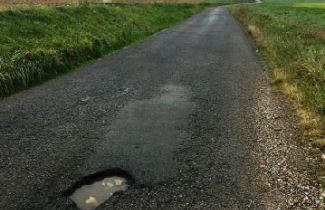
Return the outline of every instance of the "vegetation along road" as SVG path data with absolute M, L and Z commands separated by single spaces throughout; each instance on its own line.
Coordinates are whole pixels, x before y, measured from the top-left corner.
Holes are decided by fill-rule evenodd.
M 315 111 L 325 109 L 318 103 L 311 103 L 291 97 L 291 103 L 287 103 L 292 87 L 312 98 L 315 91 L 323 95 L 322 86 L 311 86 L 311 80 L 321 85 L 325 78 L 312 80 L 319 73 L 315 71 L 305 75 L 303 69 L 291 77 L 299 63 L 292 61 L 300 43 L 299 36 L 290 40 L 299 42 L 294 48 L 284 48 L 293 56 L 285 56 L 273 38 L 274 30 L 265 23 L 271 21 L 278 27 L 279 35 L 275 40 L 287 35 L 282 29 L 314 39 L 311 43 L 305 41 L 304 46 L 319 46 L 310 49 L 309 55 L 322 48 L 324 39 L 322 20 L 306 27 L 310 19 L 301 17 L 298 24 L 291 18 L 299 11 L 311 12 L 312 8 L 306 9 L 303 4 L 281 6 L 263 3 L 258 5 L 246 5 L 211 7 L 207 8 L 202 4 L 195 5 L 183 4 L 176 6 L 160 4 L 93 6 L 24 7 L 0 12 L 2 28 L 0 44 L 5 49 L 0 52 L 0 93 L 3 97 L 0 102 L 0 209 L 11 210 L 64 210 L 93 209 L 90 205 L 97 205 L 99 210 L 124 209 L 218 209 L 222 210 L 265 209 L 323 209 L 325 195 L 315 178 L 310 165 L 317 166 L 317 175 L 323 173 L 319 163 L 320 148 L 312 148 L 296 139 L 318 139 L 309 143 L 321 147 L 323 117 Z M 70 199 L 74 191 L 97 181 L 101 190 L 117 189 L 127 183 L 128 189 L 115 193 L 105 202 L 98 206 L 101 197 L 94 194 L 80 196 L 81 204 Z M 66 75 L 61 75 L 80 65 L 141 39 L 149 34 L 153 35 L 124 49 L 113 53 Z M 320 124 L 309 127 L 302 123 L 302 114 L 306 112 L 320 119 L 306 121 Z M 316 64 L 307 57 L 303 57 L 305 65 Z M 304 80 L 306 89 L 293 85 Z M 82 23 L 78 17 L 86 14 L 90 17 Z M 284 95 L 279 95 L 275 85 L 280 88 Z M 282 60 L 296 65 L 283 65 Z M 245 26 L 252 35 L 252 40 L 245 30 Z M 114 182 L 101 181 L 106 177 Z M 231 13 L 244 24 L 238 23 Z M 169 29 L 154 33 L 172 25 Z M 302 130 L 303 124 L 310 129 Z M 313 149 L 314 157 L 308 153 Z M 20 23 L 23 16 L 24 28 Z M 259 52 L 266 62 L 261 61 Z M 304 34 L 301 30 L 314 34 Z M 25 34 L 23 39 L 19 34 Z

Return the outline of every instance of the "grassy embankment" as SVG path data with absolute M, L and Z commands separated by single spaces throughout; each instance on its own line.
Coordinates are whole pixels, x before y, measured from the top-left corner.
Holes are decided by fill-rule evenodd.
M 9 95 L 16 91 L 25 89 L 55 76 L 72 70 L 88 61 L 102 56 L 108 53 L 121 48 L 180 21 L 203 9 L 204 5 L 184 4 L 116 4 L 107 6 L 99 5 L 60 6 L 14 7 L 8 10 L 0 11 L 0 97 Z
M 265 3 L 257 5 L 253 5 L 231 6 L 231 13 L 243 23 L 256 42 L 264 59 L 268 65 L 274 80 L 273 83 L 278 85 L 280 89 L 293 103 L 300 118 L 299 126 L 303 134 L 301 138 L 307 140 L 313 140 L 315 145 L 314 152 L 319 154 L 321 150 L 325 150 L 325 54 L 325 11 L 322 4 L 272 4 Z M 319 175 L 325 176 L 325 170 L 318 170 Z M 265 0 L 270 2 L 281 1 L 279 0 Z

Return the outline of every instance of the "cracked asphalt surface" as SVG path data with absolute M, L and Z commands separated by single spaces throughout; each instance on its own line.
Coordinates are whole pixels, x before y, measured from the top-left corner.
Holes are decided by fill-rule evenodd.
M 62 193 L 83 177 L 92 173 L 116 167 L 124 169 L 134 176 L 135 183 L 128 191 L 115 195 L 98 209 L 263 209 L 259 195 L 253 191 L 247 181 L 253 166 L 247 161 L 251 139 L 254 135 L 254 127 L 249 123 L 250 109 L 254 104 L 253 92 L 257 88 L 255 83 L 262 74 L 263 67 L 250 40 L 239 24 L 229 13 L 227 7 L 208 8 L 208 9 L 173 27 L 148 38 L 141 42 L 104 58 L 76 72 L 50 81 L 0 101 L 0 209 L 9 210 L 30 210 L 43 209 L 76 210 L 74 204 L 63 196 Z

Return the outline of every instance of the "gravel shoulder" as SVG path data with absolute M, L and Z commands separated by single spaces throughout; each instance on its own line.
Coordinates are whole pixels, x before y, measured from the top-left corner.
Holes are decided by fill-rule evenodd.
M 309 157 L 308 153 L 310 146 L 307 144 L 302 144 L 297 141 L 299 137 L 299 130 L 297 130 L 297 117 L 291 105 L 280 95 L 275 86 L 270 85 L 270 79 L 266 72 L 258 81 L 258 88 L 255 92 L 256 103 L 252 111 L 256 135 L 256 145 L 252 147 L 251 160 L 255 162 L 256 166 L 255 171 L 257 177 L 256 181 L 250 180 L 250 183 L 255 183 L 256 190 L 262 195 L 262 202 L 266 210 L 283 209 L 324 209 L 324 197 L 323 190 L 315 180 L 313 172 L 313 168 L 316 164 L 317 159 Z

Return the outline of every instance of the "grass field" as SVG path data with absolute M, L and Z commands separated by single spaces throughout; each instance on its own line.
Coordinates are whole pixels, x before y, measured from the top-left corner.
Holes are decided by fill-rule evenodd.
M 0 4 L 11 4 L 9 5 L 16 4 L 30 4 L 34 5 L 36 4 L 51 5 L 56 4 L 54 5 L 71 4 L 76 4 L 95 3 L 101 3 L 104 1 L 102 0 L 0 0 Z M 167 3 L 197 3 L 200 1 L 198 0 L 162 0 L 164 1 L 158 0 L 111 0 L 108 2 L 115 3 L 126 3 L 124 2 L 133 3 L 142 2 L 149 3 L 153 3 L 157 2 L 160 3 L 164 2 Z
M 305 25 L 315 27 L 321 29 L 325 29 L 325 9 L 317 7 L 311 8 L 314 4 L 307 3 L 309 4 L 304 3 L 304 4 L 267 4 L 262 4 L 256 5 L 249 7 L 260 14 L 267 15 L 278 20 L 279 18 L 283 18 L 289 21 L 299 22 L 301 26 L 303 24 Z
M 265 3 L 257 5 L 239 5 L 230 7 L 233 15 L 242 22 L 254 39 L 264 59 L 267 63 L 273 78 L 273 84 L 277 84 L 279 88 L 292 102 L 300 118 L 299 127 L 303 134 L 298 138 L 306 140 L 312 139 L 317 147 L 325 150 L 325 62 L 325 9 L 318 7 L 310 7 L 311 4 L 301 4 L 297 8 L 297 3 L 289 4 L 274 4 Z M 319 175 L 325 176 L 325 170 L 318 170 Z M 321 152 L 316 146 L 315 151 Z
M 96 3 L 101 3 L 104 1 L 102 0 L 0 0 L 0 6 L 3 5 L 13 5 L 18 4 L 31 5 L 35 5 L 39 4 L 44 5 L 55 5 L 70 4 L 74 5 L 75 4 Z M 112 3 L 165 3 L 218 3 L 227 3 L 225 4 L 232 3 L 253 2 L 255 1 L 253 0 L 108 0 Z
M 293 4 L 294 7 L 298 7 L 313 8 L 321 8 L 325 9 L 325 3 L 297 3 Z
M 288 4 L 293 3 L 324 3 L 324 0 L 263 0 L 263 2 L 268 3 L 290 3 Z
M 0 12 L 0 45 L 1 49 L 0 54 L 0 95 L 4 96 L 36 84 L 62 73 L 67 72 L 84 63 L 120 48 L 171 25 L 190 16 L 204 8 L 203 6 L 190 4 L 135 4 L 131 5 L 121 4 L 115 4 L 107 6 L 98 5 L 74 6 L 19 7 L 11 10 L 7 10 Z

